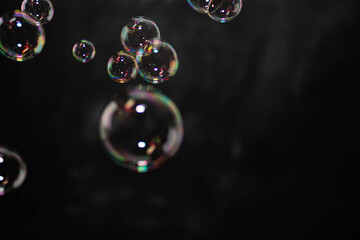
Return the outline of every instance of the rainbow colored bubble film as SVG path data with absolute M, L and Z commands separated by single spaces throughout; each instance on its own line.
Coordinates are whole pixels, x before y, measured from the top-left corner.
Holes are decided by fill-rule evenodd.
M 25 180 L 27 172 L 27 168 L 25 163 L 17 152 L 4 147 L 0 145 L 0 197 L 15 189 L 19 188 Z
M 226 23 L 232 20 L 237 16 L 238 16 L 241 11 L 243 5 L 242 4 L 242 0 L 222 0 L 220 1 L 216 0 L 218 1 L 214 1 L 209 5 L 209 9 L 208 16 L 215 21 L 222 23 Z
M 37 21 L 41 23 L 43 25 L 49 23 L 52 19 L 54 14 L 54 10 L 52 2 L 49 0 L 24 0 L 22 3 L 21 7 L 21 11 L 28 14 L 29 15 Z
M 153 89 L 151 86 L 141 86 L 128 88 L 126 92 L 116 97 L 109 102 L 102 113 L 100 121 L 100 136 L 106 151 L 113 160 L 118 164 L 128 169 L 141 173 L 155 169 L 166 162 L 167 159 L 175 155 L 181 144 L 183 137 L 183 124 L 181 115 L 177 107 L 169 98 Z
M 44 46 L 45 42 L 45 34 L 43 29 L 41 25 L 37 22 L 30 16 L 17 10 L 13 12 L 5 14 L 4 16 L 0 17 L 0 51 L 2 54 L 10 59 L 20 62 L 28 60 L 33 58 L 39 54 L 42 50 Z
M 123 51 L 121 51 L 110 57 L 110 58 L 107 65 L 107 71 L 110 78 L 119 83 L 125 83 L 135 79 L 135 78 L 137 74 L 137 65 L 135 60 L 133 56 Z
M 210 4 L 212 0 L 187 0 L 190 6 L 196 11 L 200 13 L 207 13 L 209 8 L 209 4 Z
M 151 41 L 150 46 L 147 50 L 147 54 L 144 50 L 139 50 L 136 57 L 136 61 L 138 65 L 138 72 L 141 77 L 148 82 L 155 84 L 162 83 L 166 81 L 170 78 L 174 76 L 177 72 L 179 63 L 177 54 L 173 47 L 168 43 L 164 42 L 158 41 Z
M 127 52 L 131 54 L 136 55 L 138 50 L 146 50 L 149 46 L 151 40 L 160 40 L 160 31 L 158 27 L 155 22 L 148 18 L 144 17 L 132 17 L 128 22 L 123 28 L 121 32 L 121 41 L 124 48 Z
M 72 50 L 74 58 L 80 62 L 85 63 L 86 63 L 94 59 L 96 52 L 95 47 L 90 41 L 86 40 L 82 40 L 76 43 L 75 43 Z

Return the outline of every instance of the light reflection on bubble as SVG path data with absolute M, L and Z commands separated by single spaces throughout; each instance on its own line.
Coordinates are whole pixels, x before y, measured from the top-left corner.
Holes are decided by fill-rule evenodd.
M 86 63 L 94 59 L 96 53 L 95 46 L 89 41 L 84 39 L 80 41 L 75 43 L 72 50 L 73 55 L 76 60 L 83 63 Z
M 45 42 L 45 34 L 43 29 L 41 25 L 28 15 L 17 10 L 14 12 L 5 14 L 4 16 L 0 17 L 0 52 L 9 59 L 14 60 L 20 62 L 28 60 L 33 58 L 39 54 L 42 50 L 44 46 Z
M 154 169 L 160 166 L 169 158 L 175 155 L 181 144 L 183 136 L 183 125 L 181 116 L 179 111 L 175 104 L 168 98 L 162 94 L 154 90 L 148 90 L 144 85 L 130 88 L 123 94 L 116 97 L 109 102 L 103 111 L 100 121 L 100 137 L 104 145 L 106 151 L 115 162 L 124 167 L 137 172 L 146 172 Z M 136 110 L 140 106 L 146 106 L 146 111 L 142 111 L 144 108 Z

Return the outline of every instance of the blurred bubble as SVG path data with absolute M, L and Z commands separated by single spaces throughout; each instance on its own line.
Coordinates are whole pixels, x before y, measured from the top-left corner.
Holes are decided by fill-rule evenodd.
M 110 57 L 110 58 L 107 65 L 107 71 L 110 78 L 117 82 L 121 83 L 125 83 L 130 81 L 135 78 L 137 74 L 137 70 L 136 63 L 134 57 L 127 53 L 123 51 L 121 51 Z
M 169 158 L 175 155 L 181 144 L 183 136 L 183 125 L 181 116 L 179 111 L 175 104 L 168 98 L 155 90 L 149 86 L 141 86 L 129 88 L 124 94 L 118 96 L 110 101 L 103 111 L 100 121 L 100 136 L 106 150 L 115 162 L 124 167 L 140 173 L 152 170 L 160 166 Z
M 50 22 L 53 18 L 54 10 L 53 6 L 50 0 L 24 0 L 22 3 L 21 7 L 21 11 L 26 13 L 39 22 L 43 25 Z
M 33 58 L 39 54 L 42 50 L 44 46 L 45 42 L 45 34 L 43 29 L 41 25 L 28 15 L 17 10 L 13 12 L 5 14 L 4 16 L 0 17 L 0 51 L 2 54 L 10 59 L 20 62 L 28 60 Z
M 83 63 L 86 63 L 94 59 L 96 51 L 94 46 L 90 41 L 86 40 L 82 40 L 78 42 L 73 46 L 73 55 L 75 59 Z
M 240 12 L 242 8 L 242 0 L 215 0 L 217 1 L 212 1 L 212 2 L 209 6 L 209 10 L 208 14 L 210 18 L 218 22 L 222 23 L 226 23 L 234 19 Z
M 13 190 L 21 186 L 25 179 L 27 171 L 27 168 L 25 163 L 17 152 L 8 149 L 0 145 L 0 196 L 4 195 Z
M 153 84 L 161 83 L 167 81 L 171 77 L 175 75 L 177 71 L 179 63 L 176 51 L 174 49 L 170 44 L 158 40 L 154 41 L 151 41 L 150 46 L 147 51 L 149 53 L 145 55 L 145 50 L 139 50 L 136 57 L 136 61 L 138 65 L 138 72 L 141 77 L 145 80 Z
M 139 49 L 146 51 L 149 46 L 149 41 L 154 40 L 160 40 L 160 31 L 156 24 L 150 19 L 143 17 L 132 17 L 129 21 L 123 28 L 121 32 L 121 41 L 124 48 L 128 53 L 135 55 Z
M 187 0 L 190 6 L 196 11 L 200 13 L 207 13 L 209 6 L 209 5 L 212 0 Z

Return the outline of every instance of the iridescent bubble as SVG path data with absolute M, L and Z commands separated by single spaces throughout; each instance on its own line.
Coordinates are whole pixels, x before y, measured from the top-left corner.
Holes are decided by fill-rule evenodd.
M 39 22 L 43 25 L 50 22 L 52 19 L 54 14 L 54 10 L 53 5 L 50 0 L 24 0 L 22 3 L 21 7 L 21 11 L 26 13 Z
M 121 32 L 121 41 L 124 48 L 128 53 L 135 55 L 139 49 L 145 50 L 146 51 L 150 44 L 150 40 L 160 40 L 160 31 L 156 24 L 150 19 L 143 17 L 133 17 L 123 28 Z
M 125 83 L 130 81 L 136 77 L 137 73 L 137 65 L 133 56 L 123 51 L 120 51 L 111 57 L 108 62 L 107 67 L 107 71 L 110 78 L 119 83 Z
M 140 173 L 152 170 L 160 166 L 169 158 L 175 155 L 181 144 L 183 136 L 183 122 L 179 111 L 175 104 L 167 97 L 148 86 L 140 86 L 129 88 L 125 93 L 116 97 L 109 102 L 103 111 L 100 121 L 100 137 L 108 154 L 115 162 L 124 167 Z
M 145 54 L 145 50 L 139 50 L 137 54 L 136 59 L 138 66 L 138 72 L 141 77 L 145 80 L 151 83 L 156 84 L 161 83 L 167 81 L 171 77 L 175 75 L 177 71 L 179 63 L 176 51 L 174 49 L 170 44 L 157 40 L 150 43 L 151 46 L 147 49 L 148 54 Z
M 217 2 L 213 1 L 213 3 L 209 5 L 209 11 L 208 13 L 209 17 L 218 22 L 222 23 L 226 23 L 234 19 L 240 12 L 242 8 L 242 0 L 222 0 Z
M 86 40 L 82 40 L 74 44 L 72 51 L 74 58 L 80 62 L 85 63 L 86 63 L 94 59 L 96 51 L 94 46 L 90 41 Z
M 22 159 L 20 155 L 16 152 L 7 148 L 0 146 L 0 196 L 4 195 L 13 190 L 21 186 L 25 179 L 27 171 L 27 168 L 25 163 Z
M 6 14 L 0 18 L 0 51 L 2 54 L 10 59 L 20 62 L 28 60 L 33 58 L 39 54 L 42 50 L 44 46 L 45 42 L 45 34 L 43 29 L 41 25 L 25 13 L 21 13 L 21 12 L 17 10 L 14 12 Z

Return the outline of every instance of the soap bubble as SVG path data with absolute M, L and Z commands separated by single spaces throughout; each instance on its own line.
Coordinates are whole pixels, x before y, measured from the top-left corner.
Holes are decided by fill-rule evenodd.
M 181 116 L 179 111 L 175 104 L 167 97 L 148 86 L 141 86 L 129 88 L 124 94 L 118 96 L 110 101 L 103 111 L 100 121 L 100 137 L 106 150 L 110 156 L 115 162 L 124 167 L 137 172 L 146 172 L 154 169 L 160 166 L 169 158 L 175 155 L 181 144 L 183 136 L 183 125 Z
M 21 7 L 21 11 L 26 13 L 39 22 L 43 25 L 50 22 L 53 18 L 54 10 L 53 6 L 50 0 L 24 0 L 22 3 Z
M 161 83 L 167 81 L 170 77 L 174 76 L 177 71 L 179 63 L 176 51 L 174 49 L 170 44 L 158 40 L 154 41 L 151 41 L 150 45 L 151 45 L 148 49 L 148 54 L 144 54 L 145 50 L 139 50 L 137 54 L 136 59 L 138 66 L 138 72 L 141 77 L 145 80 L 151 83 L 156 84 Z
M 94 46 L 90 41 L 86 40 L 82 40 L 74 44 L 73 49 L 74 50 L 72 50 L 74 58 L 79 61 L 83 63 L 86 63 L 94 59 L 96 51 Z
M 33 58 L 39 54 L 42 50 L 44 46 L 45 42 L 45 34 L 43 29 L 41 25 L 25 13 L 21 13 L 21 12 L 17 10 L 13 12 L 5 14 L 4 16 L 0 17 L 0 51 L 2 54 L 10 59 L 20 62 L 28 60 Z
M 120 51 L 111 57 L 108 62 L 107 69 L 108 74 L 110 78 L 119 83 L 124 83 L 128 82 L 136 77 L 137 73 L 137 69 L 136 64 L 134 57 L 127 53 L 123 51 Z
M 209 4 L 210 4 L 212 0 L 187 0 L 190 6 L 196 11 L 200 13 L 207 13 L 209 8 Z
M 124 48 L 128 53 L 135 55 L 139 49 L 146 51 L 150 44 L 149 42 L 152 40 L 160 40 L 160 31 L 156 24 L 151 20 L 147 18 L 143 17 L 133 17 L 123 28 L 121 32 L 121 41 Z
M 215 2 L 215 1 L 211 4 L 209 6 L 209 10 L 208 14 L 210 18 L 218 22 L 222 23 L 226 23 L 230 21 L 236 17 L 240 12 L 242 8 L 242 0 L 222 0 Z
M 13 190 L 21 186 L 25 179 L 27 171 L 27 168 L 25 163 L 17 152 L 8 149 L 0 145 L 0 196 L 4 195 Z

